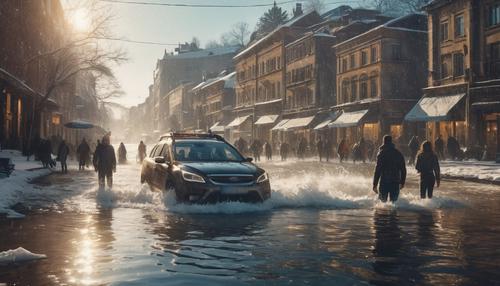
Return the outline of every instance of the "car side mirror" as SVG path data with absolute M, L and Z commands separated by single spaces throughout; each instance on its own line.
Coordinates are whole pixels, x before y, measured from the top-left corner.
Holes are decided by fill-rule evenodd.
M 245 158 L 245 161 L 248 162 L 252 162 L 253 160 L 253 158 L 249 157 Z
M 155 157 L 154 159 L 155 163 L 157 163 L 162 164 L 166 162 L 164 157 Z

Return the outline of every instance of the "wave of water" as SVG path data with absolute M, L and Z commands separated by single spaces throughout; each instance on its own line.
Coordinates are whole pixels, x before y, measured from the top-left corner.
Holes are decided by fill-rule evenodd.
M 263 203 L 224 202 L 206 205 L 177 203 L 173 192 L 160 193 L 151 191 L 147 185 L 134 185 L 121 188 L 98 190 L 95 195 L 97 206 L 107 208 L 118 207 L 149 208 L 180 213 L 202 213 L 213 214 L 218 213 L 229 214 L 271 211 L 277 209 L 309 208 L 314 209 L 357 209 L 394 208 L 408 210 L 436 209 L 445 208 L 459 208 L 464 206 L 464 202 L 443 196 L 437 196 L 430 200 L 421 200 L 416 191 L 411 193 L 403 190 L 399 199 L 395 204 L 387 203 L 381 203 L 371 189 L 371 179 L 362 176 L 330 174 L 326 173 L 310 174 L 304 173 L 293 176 L 281 176 L 271 180 L 272 191 L 271 198 Z

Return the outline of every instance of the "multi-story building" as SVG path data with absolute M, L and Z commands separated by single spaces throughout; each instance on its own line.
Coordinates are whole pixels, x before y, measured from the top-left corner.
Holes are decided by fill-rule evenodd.
M 235 95 L 234 86 L 236 74 L 237 73 L 233 72 L 226 75 L 222 75 L 206 83 L 201 89 L 205 94 L 204 103 L 202 108 L 205 114 L 204 121 L 209 130 L 214 133 L 218 133 L 222 135 L 225 135 L 226 126 L 233 120 L 233 111 L 235 100 Z
M 178 86 L 186 82 L 200 82 L 205 78 L 216 76 L 222 70 L 233 70 L 233 58 L 240 46 L 231 46 L 208 49 L 187 50 L 183 49 L 177 54 L 173 55 L 165 52 L 163 58 L 158 60 L 156 66 L 153 77 L 154 80 L 152 93 L 153 97 L 153 110 L 154 118 L 153 125 L 155 130 L 159 130 L 162 124 L 161 121 L 160 101 L 165 95 Z
M 358 141 L 362 137 L 375 143 L 380 142 L 383 134 L 392 134 L 395 138 L 406 137 L 403 126 L 404 116 L 421 96 L 421 90 L 425 85 L 427 73 L 426 51 L 427 43 L 427 18 L 419 14 L 412 14 L 389 21 L 366 32 L 335 45 L 337 72 L 336 76 L 337 86 L 337 104 L 332 108 L 341 114 L 327 126 L 337 129 L 337 140 L 345 139 L 351 144 Z
M 194 115 L 195 113 L 193 109 L 193 94 L 191 91 L 194 86 L 194 83 L 182 83 L 160 99 L 159 115 L 161 119 L 160 132 L 163 133 L 173 130 L 173 131 L 192 130 L 195 124 Z
M 271 140 L 271 129 L 281 113 L 286 99 L 285 82 L 285 46 L 299 37 L 308 27 L 321 21 L 321 17 L 315 11 L 299 16 L 280 26 L 262 38 L 252 43 L 234 57 L 236 68 L 236 106 L 234 111 L 236 119 L 227 126 L 231 129 L 231 141 L 241 137 L 250 141 L 254 136 L 263 140 Z
M 425 7 L 429 15 L 428 19 L 429 27 L 429 63 L 430 71 L 428 81 L 428 87 L 424 89 L 424 96 L 407 116 L 407 120 L 426 122 L 425 136 L 430 140 L 435 140 L 440 134 L 446 142 L 447 137 L 454 136 L 462 146 L 487 146 L 487 158 L 494 158 L 496 154 L 500 153 L 498 141 L 498 117 L 500 110 L 499 102 L 500 98 L 498 64 L 500 56 L 500 1 L 459 0 L 455 1 L 434 0 Z
M 67 42 L 67 26 L 60 0 L 44 0 L 42 1 L 1 1 L 0 6 L 0 36 L 2 40 L 0 44 L 0 144 L 5 147 L 21 149 L 29 145 L 28 138 L 38 136 L 48 138 L 55 136 L 63 138 L 72 143 L 76 140 L 73 132 L 62 127 L 65 122 L 71 120 L 81 112 L 77 108 L 78 103 L 74 93 L 78 87 L 74 78 L 70 79 L 66 85 L 57 88 L 48 100 L 42 100 L 42 96 L 46 93 L 49 86 L 49 62 L 41 56 L 62 46 Z M 36 106 L 40 107 L 40 102 L 44 101 L 42 111 L 38 107 L 33 111 L 34 101 L 37 102 Z

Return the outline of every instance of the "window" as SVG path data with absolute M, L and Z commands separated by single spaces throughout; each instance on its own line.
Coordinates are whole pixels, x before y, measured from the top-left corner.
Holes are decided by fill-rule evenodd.
M 447 54 L 449 55 L 443 55 L 441 58 L 441 79 L 443 79 L 448 77 L 452 74 L 450 73 L 451 63 L 451 55 Z
M 188 141 L 177 141 L 174 146 L 174 156 L 177 161 L 208 162 L 217 162 L 234 161 L 239 162 L 243 161 L 243 157 L 232 147 L 226 143 L 210 141 L 206 141 L 196 141 L 192 142 Z
M 498 4 L 491 6 L 489 9 L 489 25 L 492 26 L 500 24 L 500 4 Z
M 347 59 L 345 58 L 343 59 L 342 60 L 342 72 L 348 71 L 347 70 Z
M 460 53 L 457 53 L 453 55 L 453 69 L 454 67 L 453 74 L 455 76 L 463 76 L 464 74 L 464 55 Z
M 455 17 L 455 37 L 463 37 L 465 34 L 464 20 L 464 16 L 463 15 L 459 15 Z
M 360 77 L 360 100 L 366 99 L 368 94 L 368 77 L 365 75 L 364 75 Z
M 371 63 L 375 63 L 377 60 L 377 49 L 376 47 L 372 47 L 371 49 L 371 53 L 370 57 Z
M 371 77 L 370 82 L 370 94 L 372 98 L 374 98 L 378 96 L 378 85 L 377 81 L 378 81 L 377 77 Z
M 440 38 L 441 42 L 447 41 L 449 38 L 448 33 L 449 25 L 447 21 L 446 22 L 442 22 L 440 25 Z
M 368 56 L 366 51 L 362 51 L 361 54 L 361 65 L 363 65 L 363 66 L 367 64 L 368 62 L 367 56 Z
M 354 69 L 356 65 L 355 60 L 355 55 L 351 55 L 350 58 L 350 66 L 351 70 L 353 67 Z
M 491 51 L 490 57 L 491 75 L 495 76 L 496 78 L 500 77 L 500 42 L 496 42 L 498 43 L 491 44 L 490 47 L 490 53 Z
M 356 101 L 357 97 L 357 84 L 358 84 L 356 76 L 351 79 L 351 100 L 349 101 L 353 102 Z
M 342 84 L 342 103 L 345 103 L 349 101 L 349 82 L 348 80 L 344 80 Z
M 401 46 L 398 44 L 396 44 L 391 46 L 392 58 L 393 60 L 397 60 L 401 59 Z

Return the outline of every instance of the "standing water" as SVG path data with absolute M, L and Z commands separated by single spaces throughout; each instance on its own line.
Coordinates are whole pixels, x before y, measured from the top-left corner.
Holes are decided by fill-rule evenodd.
M 415 173 L 409 173 L 410 180 L 396 205 L 378 203 L 371 190 L 370 165 L 362 165 L 308 162 L 266 162 L 261 164 L 270 174 L 273 191 L 271 199 L 262 204 L 250 204 L 233 202 L 210 205 L 193 205 L 177 204 L 172 194 L 152 193 L 148 187 L 139 183 L 140 166 L 135 161 L 136 145 L 127 145 L 130 163 L 118 166 L 113 189 L 98 191 L 95 172 L 91 171 L 77 172 L 74 165 L 69 175 L 56 174 L 39 182 L 37 196 L 28 198 L 16 209 L 28 215 L 20 220 L 0 219 L 0 250 L 14 249 L 20 246 L 48 257 L 31 262 L 0 265 L 0 283 L 23 285 L 330 285 L 500 285 L 498 266 L 500 262 L 500 191 L 498 186 L 445 180 L 433 200 L 419 200 Z

